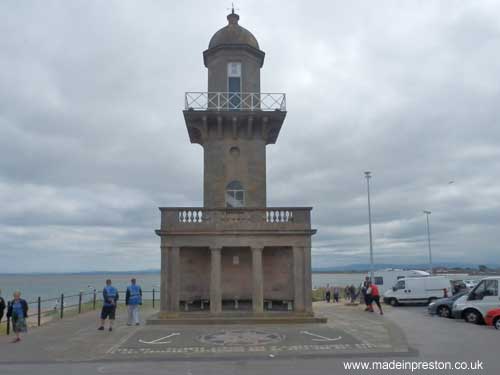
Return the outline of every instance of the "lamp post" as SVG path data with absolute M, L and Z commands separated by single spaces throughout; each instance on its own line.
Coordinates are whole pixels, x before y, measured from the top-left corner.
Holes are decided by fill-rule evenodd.
M 427 231 L 428 243 L 429 259 L 430 271 L 431 275 L 433 273 L 432 258 L 431 246 L 430 231 L 429 216 L 431 213 L 431 211 L 425 210 L 422 212 L 426 215 L 427 225 Z
M 368 208 L 369 230 L 370 257 L 370 281 L 374 282 L 373 281 L 373 272 L 374 274 L 373 265 L 373 255 L 372 234 L 371 212 L 370 191 L 370 184 L 371 172 L 369 171 L 365 171 L 367 172 L 364 172 L 366 180 L 367 180 L 367 186 Z

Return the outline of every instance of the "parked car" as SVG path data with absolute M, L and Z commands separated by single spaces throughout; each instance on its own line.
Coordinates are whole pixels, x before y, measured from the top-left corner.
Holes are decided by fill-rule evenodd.
M 450 297 L 446 298 L 442 298 L 430 303 L 428 306 L 428 310 L 429 314 L 433 315 L 437 315 L 441 317 L 451 318 L 453 316 L 451 315 L 453 304 L 457 299 L 469 293 L 466 291 L 462 291 Z
M 406 303 L 423 303 L 428 304 L 440 298 L 444 298 L 452 295 L 451 290 L 452 290 L 450 281 L 447 277 L 441 276 L 430 276 L 428 277 L 405 278 L 398 281 L 391 290 L 386 291 L 384 294 L 384 302 L 394 306 Z
M 487 312 L 487 313 L 484 320 L 487 325 L 491 325 L 495 327 L 496 329 L 500 329 L 500 308 L 496 309 L 493 309 Z
M 483 322 L 486 315 L 491 309 L 500 308 L 500 301 L 499 288 L 500 276 L 493 276 L 482 279 L 478 284 L 469 294 L 458 299 L 454 302 L 452 310 L 452 316 L 455 318 L 462 318 L 466 321 L 471 323 L 480 324 Z

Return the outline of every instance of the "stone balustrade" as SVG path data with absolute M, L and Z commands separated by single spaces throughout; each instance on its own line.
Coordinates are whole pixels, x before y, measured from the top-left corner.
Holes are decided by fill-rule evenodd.
M 247 230 L 299 230 L 310 230 L 311 226 L 310 221 L 310 217 L 311 207 L 278 207 L 256 208 L 218 208 L 218 209 L 195 207 L 161 207 L 161 230 L 173 232 L 191 232 Z

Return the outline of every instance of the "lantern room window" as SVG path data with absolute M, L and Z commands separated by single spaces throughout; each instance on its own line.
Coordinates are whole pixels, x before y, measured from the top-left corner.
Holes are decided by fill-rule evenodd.
M 239 110 L 241 106 L 241 63 L 237 62 L 229 62 L 228 65 L 228 105 L 230 110 Z

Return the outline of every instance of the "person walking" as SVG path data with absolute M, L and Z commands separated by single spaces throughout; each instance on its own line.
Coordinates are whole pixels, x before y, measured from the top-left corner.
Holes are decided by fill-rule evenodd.
M 333 298 L 335 302 L 335 303 L 339 303 L 339 296 L 340 292 L 338 287 L 334 287 L 333 292 Z
M 4 313 L 6 306 L 5 300 L 1 297 L 2 292 L 0 289 L 0 324 L 4 315 Z
M 383 311 L 380 302 L 380 294 L 377 286 L 374 284 L 370 282 L 369 288 L 370 286 L 370 294 L 372 303 L 374 301 L 376 304 L 379 310 L 380 315 L 383 315 Z M 373 312 L 373 307 L 371 302 L 370 305 L 370 311 Z
M 331 298 L 331 294 L 330 289 L 328 286 L 325 293 L 325 299 L 327 303 L 330 303 Z
M 116 308 L 117 302 L 119 298 L 119 294 L 116 288 L 112 284 L 111 279 L 106 279 L 106 285 L 103 290 L 103 306 L 101 312 L 101 324 L 98 330 L 104 330 L 105 321 L 108 317 L 109 321 L 109 331 L 112 331 L 113 321 L 114 323 L 116 312 Z
M 139 306 L 142 305 L 142 290 L 140 286 L 136 284 L 136 279 L 132 277 L 131 284 L 127 287 L 126 296 L 126 303 L 128 310 L 128 321 L 127 325 L 131 326 L 132 324 L 139 325 L 140 323 L 139 310 Z
M 8 304 L 7 317 L 11 319 L 12 323 L 13 330 L 16 336 L 16 338 L 11 342 L 16 343 L 22 340 L 19 334 L 27 332 L 27 324 L 26 320 L 28 316 L 28 305 L 25 300 L 20 298 L 21 296 L 21 292 L 17 291 L 13 293 L 13 300 Z

